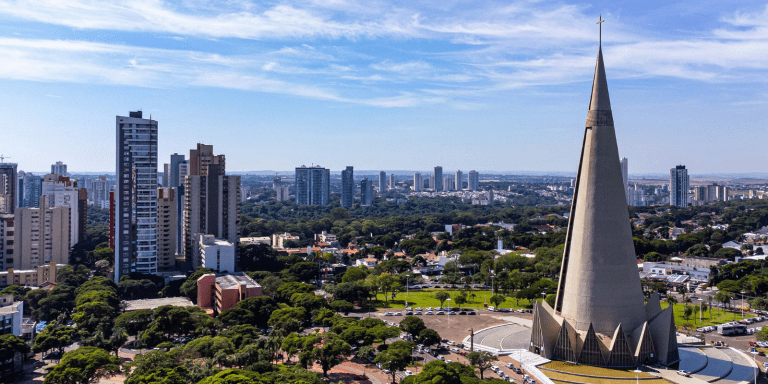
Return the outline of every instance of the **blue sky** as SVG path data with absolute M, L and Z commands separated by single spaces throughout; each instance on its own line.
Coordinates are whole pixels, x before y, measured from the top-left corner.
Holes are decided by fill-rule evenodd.
M 172 152 L 187 153 L 198 141 L 214 145 L 215 152 L 227 154 L 228 171 L 287 170 L 303 164 L 320 164 L 337 171 L 350 164 L 357 169 L 427 169 L 441 164 L 445 169 L 515 171 L 576 171 L 597 47 L 597 15 L 604 16 L 603 47 L 620 155 L 630 158 L 630 173 L 662 173 L 677 164 L 686 164 L 691 173 L 765 172 L 768 94 L 768 3 L 751 1 L 628 1 L 567 2 L 547 1 L 413 1 L 291 0 L 283 1 L 47 0 L 0 0 L 0 112 L 3 128 L 0 151 L 28 171 L 43 171 L 60 159 L 73 171 L 114 171 L 114 117 L 139 108 L 159 121 L 161 164 Z

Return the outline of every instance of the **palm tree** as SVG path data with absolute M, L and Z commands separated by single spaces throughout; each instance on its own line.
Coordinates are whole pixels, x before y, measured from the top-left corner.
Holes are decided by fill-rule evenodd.
M 667 297 L 667 301 L 669 304 L 669 305 L 673 307 L 673 313 L 674 311 L 674 304 L 677 304 L 678 302 L 676 298 L 673 296 L 671 295 Z

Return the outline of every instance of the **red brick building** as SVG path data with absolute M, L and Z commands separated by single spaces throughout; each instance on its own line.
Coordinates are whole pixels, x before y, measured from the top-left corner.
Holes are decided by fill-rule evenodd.
M 214 274 L 207 274 L 200 277 L 197 282 L 198 290 L 198 297 L 197 302 L 199 307 L 207 312 L 209 315 L 214 316 L 226 310 L 234 307 L 240 301 L 252 297 L 262 296 L 262 287 L 251 278 L 243 273 L 229 274 L 217 276 Z

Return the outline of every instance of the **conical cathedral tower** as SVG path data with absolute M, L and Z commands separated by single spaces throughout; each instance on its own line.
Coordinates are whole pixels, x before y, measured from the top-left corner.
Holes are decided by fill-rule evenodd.
M 658 362 L 670 364 L 678 360 L 674 321 L 670 307 L 662 312 L 657 297 L 645 304 L 638 272 L 611 108 L 601 46 L 598 51 L 590 101 L 564 251 L 555 309 L 544 303 L 535 306 L 531 350 L 546 357 L 591 365 L 618 366 L 630 366 L 646 362 Z
M 642 290 L 638 272 L 624 189 L 614 125 L 601 49 L 599 48 L 576 183 L 560 278 L 556 307 L 563 317 L 571 321 L 577 330 L 587 330 L 591 323 L 596 332 L 612 333 L 620 323 L 626 328 L 633 329 L 642 323 L 644 311 Z

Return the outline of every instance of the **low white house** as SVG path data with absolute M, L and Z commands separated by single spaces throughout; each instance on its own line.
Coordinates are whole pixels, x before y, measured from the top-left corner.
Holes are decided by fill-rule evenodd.
M 378 262 L 377 259 L 373 258 L 360 258 L 362 259 L 357 259 L 355 263 L 356 266 L 365 266 L 369 268 L 372 268 L 376 266 Z

